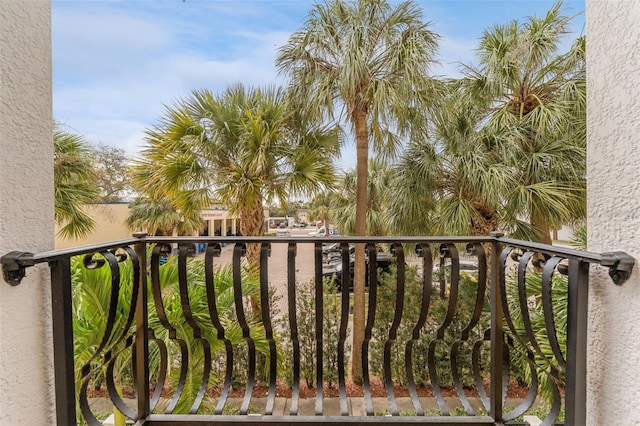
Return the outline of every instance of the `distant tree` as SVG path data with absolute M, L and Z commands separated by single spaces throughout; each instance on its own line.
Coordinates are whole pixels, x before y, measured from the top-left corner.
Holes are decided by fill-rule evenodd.
M 184 231 L 184 225 L 183 218 L 167 198 L 154 199 L 146 197 L 139 197 L 130 204 L 130 208 L 129 215 L 126 220 L 127 225 L 133 230 L 142 230 L 146 232 L 150 235 L 154 235 L 159 232 L 163 235 L 172 236 L 174 231 Z M 197 227 L 202 226 L 202 222 L 200 221 L 192 225 Z M 185 227 L 191 229 L 189 225 Z
M 93 147 L 93 157 L 97 175 L 97 183 L 101 196 L 102 202 L 120 202 L 127 201 L 133 192 L 130 182 L 129 171 L 129 160 L 124 149 L 114 147 L 101 143 Z
M 84 205 L 97 202 L 100 197 L 96 182 L 97 176 L 92 160 L 92 149 L 82 136 L 73 133 L 62 129 L 59 124 L 55 123 L 53 131 L 54 157 L 54 201 L 55 221 L 61 227 L 58 234 L 64 238 L 80 238 L 90 233 L 95 225 L 94 221 L 83 209 Z
M 270 216 L 275 217 L 295 217 L 298 210 L 303 208 L 304 204 L 300 201 L 286 201 L 277 206 L 270 206 L 269 209 Z
M 332 196 L 330 192 L 322 192 L 324 193 L 317 194 L 312 200 L 309 205 L 309 211 L 308 215 L 310 219 L 315 221 L 318 220 L 322 221 L 325 227 L 329 225 L 332 199 Z
M 389 228 L 386 220 L 388 203 L 390 198 L 395 198 L 395 194 L 390 191 L 392 172 L 391 168 L 381 161 L 376 159 L 369 159 L 367 190 L 367 229 L 366 234 L 372 236 L 381 236 L 386 235 Z M 355 235 L 356 211 L 356 169 L 351 169 L 343 174 L 340 189 L 331 197 L 331 218 L 339 229 L 349 235 Z

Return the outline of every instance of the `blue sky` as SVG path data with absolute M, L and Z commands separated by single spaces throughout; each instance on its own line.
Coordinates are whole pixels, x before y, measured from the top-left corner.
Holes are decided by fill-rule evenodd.
M 52 0 L 53 60 L 53 117 L 94 144 L 101 142 L 126 150 L 129 155 L 136 155 L 142 144 L 144 129 L 154 126 L 166 106 L 195 89 L 206 88 L 218 93 L 236 82 L 257 86 L 284 82 L 278 75 L 274 65 L 277 49 L 286 42 L 290 34 L 301 27 L 313 1 L 309 0 L 208 0 L 126 0 Z M 542 16 L 553 4 L 551 0 L 417 0 L 423 11 L 425 21 L 431 22 L 431 29 L 441 36 L 438 57 L 440 65 L 432 70 L 435 75 L 459 76 L 459 63 L 473 64 L 475 47 L 484 30 L 514 19 L 521 21 L 532 15 Z M 571 29 L 576 35 L 584 32 L 585 0 L 565 0 L 562 7 L 566 15 L 575 16 Z M 355 165 L 352 144 L 348 143 L 343 152 L 342 168 Z

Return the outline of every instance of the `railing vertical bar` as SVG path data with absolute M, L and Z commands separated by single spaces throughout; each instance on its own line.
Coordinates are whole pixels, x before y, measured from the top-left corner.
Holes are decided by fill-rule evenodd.
M 135 313 L 136 328 L 135 341 L 135 356 L 137 404 L 138 420 L 144 420 L 150 415 L 149 384 L 149 361 L 148 334 L 148 315 L 147 272 L 146 243 L 142 241 L 134 246 L 138 258 L 139 268 L 139 277 L 138 282 L 133 285 L 138 285 Z M 143 238 L 147 234 L 135 235 Z
M 348 411 L 346 389 L 345 366 L 346 359 L 345 348 L 345 343 L 347 335 L 347 328 L 349 316 L 349 307 L 351 280 L 350 279 L 350 261 L 349 244 L 343 242 L 341 246 L 342 264 L 341 311 L 339 335 L 338 348 L 338 371 L 339 393 L 341 416 L 348 416 Z
M 586 413 L 587 335 L 589 264 L 575 259 L 570 259 L 568 274 L 568 307 L 567 330 L 567 359 L 566 382 L 566 397 L 565 402 L 566 418 L 565 422 L 569 425 L 579 425 L 586 424 Z
M 455 316 L 458 296 L 459 276 L 459 257 L 457 249 L 454 244 L 449 243 L 447 244 L 441 244 L 440 248 L 441 264 L 441 272 L 443 271 L 442 264 L 442 259 L 447 257 L 451 258 L 451 268 L 449 292 L 449 299 L 444 320 L 436 332 L 436 338 L 431 341 L 428 348 L 428 366 L 430 378 L 435 398 L 442 415 L 447 416 L 451 415 L 447 406 L 440 388 L 437 371 L 436 350 L 438 344 L 446 345 L 445 338 L 446 331 L 451 324 Z
M 394 392 L 391 368 L 391 349 L 397 338 L 397 334 L 402 318 L 404 306 L 405 286 L 405 264 L 403 246 L 399 243 L 392 244 L 392 253 L 396 258 L 397 269 L 396 282 L 396 290 L 395 313 L 393 321 L 389 331 L 389 335 L 384 346 L 384 364 L 385 386 L 392 416 L 399 416 L 400 414 Z M 373 260 L 369 259 L 370 263 Z
M 450 352 L 450 358 L 453 381 L 460 400 L 468 415 L 473 416 L 475 412 L 466 396 L 462 379 L 460 375 L 460 369 L 458 363 L 458 350 L 469 341 L 469 335 L 471 331 L 478 323 L 482 314 L 482 309 L 486 296 L 486 256 L 482 244 L 477 244 L 466 247 L 477 257 L 477 261 L 479 266 L 478 270 L 476 294 L 476 299 L 473 312 L 468 324 L 462 331 L 459 339 L 452 344 Z
M 323 407 L 323 288 L 322 265 L 322 242 L 315 242 L 315 308 L 316 312 L 315 323 L 316 355 L 316 391 L 315 414 L 319 416 L 322 415 Z
M 189 326 L 193 331 L 194 340 L 198 340 L 202 346 L 203 354 L 203 363 L 202 376 L 199 389 L 195 397 L 192 405 L 189 411 L 190 414 L 196 414 L 203 401 L 208 384 L 211 370 L 211 355 L 210 346 L 208 340 L 202 337 L 202 331 L 195 320 L 191 308 L 189 293 L 188 271 L 187 270 L 188 263 L 187 258 L 189 249 L 189 245 L 184 245 L 179 248 L 180 255 L 178 264 L 179 266 L 179 285 L 181 305 L 185 320 Z
M 297 249 L 296 243 L 288 243 L 287 273 L 289 322 L 293 353 L 293 374 L 292 393 L 290 411 L 290 415 L 297 415 L 299 408 L 300 369 L 300 347 L 297 322 L 295 280 L 295 260 Z
M 421 331 L 426 321 L 429 311 L 432 289 L 432 274 L 433 270 L 431 250 L 429 244 L 416 244 L 416 253 L 423 262 L 423 274 L 422 291 L 420 315 L 412 332 L 412 338 L 407 342 L 405 350 L 405 362 L 408 386 L 411 397 L 417 416 L 424 416 L 424 411 L 418 397 L 413 371 L 413 361 L 412 357 L 413 351 L 413 345 L 419 340 Z
M 241 258 L 246 254 L 246 245 L 243 243 L 236 243 L 233 250 L 233 262 L 232 260 L 233 276 L 234 301 L 238 323 L 242 330 L 243 337 L 247 343 L 248 356 L 247 377 L 247 384 L 245 390 L 245 394 L 240 409 L 240 415 L 246 415 L 248 412 L 255 382 L 256 362 L 256 357 L 255 344 L 250 335 L 250 329 L 246 317 L 243 304 L 242 283 Z
M 269 303 L 268 259 L 271 252 L 271 244 L 264 241 L 261 245 L 260 266 L 260 295 L 262 320 L 265 331 L 265 336 L 269 346 L 269 388 L 265 410 L 265 415 L 272 415 L 275 402 L 276 393 L 277 359 L 276 343 L 273 337 L 273 331 L 270 314 Z
M 220 320 L 217 307 L 215 287 L 215 280 L 214 257 L 219 257 L 221 253 L 221 245 L 218 243 L 209 243 L 206 249 L 205 256 L 205 280 L 206 286 L 207 302 L 210 319 L 217 333 L 218 340 L 224 342 L 226 355 L 226 365 L 224 382 L 214 413 L 218 415 L 222 414 L 230 391 L 233 369 L 233 349 L 231 341 L 225 335 L 225 329 Z
M 367 320 L 365 328 L 363 344 L 362 346 L 364 401 L 367 416 L 374 416 L 373 402 L 370 383 L 369 364 L 369 346 L 372 336 L 372 332 L 375 322 L 375 316 L 377 301 L 377 274 L 375 262 L 369 262 L 369 292 Z M 372 260 L 375 256 L 376 248 L 374 243 L 368 243 L 366 248 L 368 256 Z
M 499 281 L 505 279 L 504 269 L 500 271 L 499 261 L 501 246 L 497 241 L 492 241 L 491 266 L 491 298 L 490 302 L 491 308 L 491 372 L 490 405 L 490 415 L 497 424 L 503 422 L 503 411 L 504 403 L 502 389 L 503 391 L 503 373 L 504 343 L 503 316 L 500 291 L 501 285 Z
M 51 263 L 52 305 L 53 343 L 54 357 L 55 384 L 56 406 L 56 420 L 58 425 L 73 425 L 77 423 L 75 407 L 74 364 L 72 308 L 72 298 L 70 264 L 70 257 L 65 257 Z

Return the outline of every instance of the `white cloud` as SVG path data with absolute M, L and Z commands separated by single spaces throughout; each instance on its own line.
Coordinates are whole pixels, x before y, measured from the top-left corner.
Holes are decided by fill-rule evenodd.
M 75 129 L 93 143 L 102 142 L 126 149 L 129 154 L 137 154 L 145 127 L 151 127 L 163 112 L 163 104 L 169 104 L 195 89 L 206 88 L 216 93 L 237 82 L 256 86 L 282 82 L 274 65 L 278 48 L 285 44 L 292 32 L 299 29 L 313 0 L 187 1 L 70 1 L 53 0 L 53 17 L 54 117 Z M 464 1 L 420 0 L 425 19 L 433 21 L 432 30 L 441 35 L 438 59 L 441 63 L 432 69 L 432 75 L 460 76 L 458 62 L 473 63 L 473 51 L 484 28 L 496 22 L 503 22 L 501 11 L 511 8 L 526 9 L 531 2 L 513 0 L 494 3 L 476 17 L 465 9 L 481 10 L 480 2 Z M 343 167 L 352 167 L 355 159 L 353 144 L 347 144 L 343 152 Z M 566 0 L 566 4 L 574 4 L 573 13 L 585 3 Z
M 170 104 L 194 89 L 207 88 L 215 92 L 223 91 L 229 84 L 241 82 L 247 85 L 265 85 L 277 82 L 277 72 L 274 65 L 277 48 L 286 42 L 290 32 L 280 31 L 262 31 L 234 26 L 226 36 L 233 39 L 233 46 L 223 52 L 220 46 L 209 46 L 205 33 L 217 30 L 206 25 L 210 20 L 203 16 L 199 22 L 178 21 L 175 27 L 166 27 L 168 16 L 161 14 L 142 14 L 139 10 L 134 13 L 118 7 L 122 3 L 96 3 L 96 7 L 67 7 L 67 3 L 54 3 L 54 115 L 57 120 L 66 123 L 93 143 L 102 142 L 125 149 L 131 154 L 137 153 L 145 128 L 152 126 L 163 112 L 165 104 Z

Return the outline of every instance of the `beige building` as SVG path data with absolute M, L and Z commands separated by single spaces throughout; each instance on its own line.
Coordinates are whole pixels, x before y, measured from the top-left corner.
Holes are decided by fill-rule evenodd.
M 107 204 L 100 204 L 88 205 L 84 207 L 84 211 L 89 214 L 96 224 L 91 233 L 82 239 L 73 239 L 63 238 L 58 235 L 61 226 L 56 225 L 55 249 L 61 249 L 75 247 L 82 245 L 88 245 L 108 241 L 130 238 L 134 232 L 126 224 L 126 219 L 129 213 L 129 208 L 128 203 L 109 203 Z
M 91 233 L 82 239 L 64 238 L 58 235 L 60 227 L 56 225 L 55 249 L 62 249 L 100 243 L 103 242 L 130 238 L 133 233 L 141 230 L 131 230 L 125 222 L 129 214 L 129 203 L 104 203 L 84 206 L 84 209 L 95 222 L 95 226 Z M 205 225 L 203 235 L 209 236 L 218 235 L 218 230 L 223 236 L 230 232 L 233 236 L 240 232 L 240 218 L 231 214 L 227 209 L 218 206 L 200 212 Z M 264 213 L 267 218 L 269 211 L 265 209 Z

